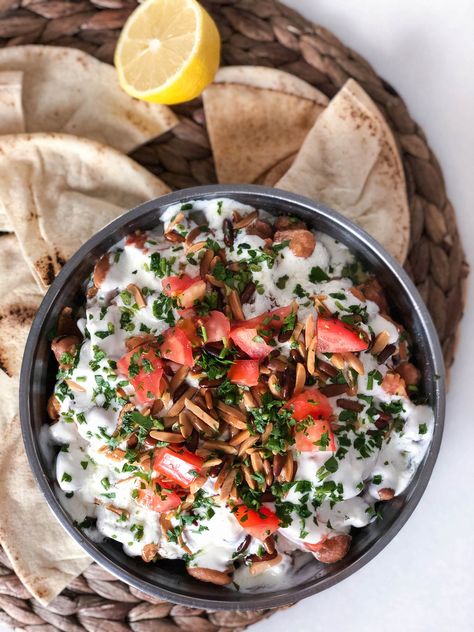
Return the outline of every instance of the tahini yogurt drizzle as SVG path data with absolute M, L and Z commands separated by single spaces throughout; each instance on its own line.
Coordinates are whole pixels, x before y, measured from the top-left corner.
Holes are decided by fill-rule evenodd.
M 162 280 L 150 264 L 153 252 L 171 263 L 167 274 L 199 274 L 198 256 L 186 258 L 183 246 L 163 239 L 162 232 L 183 208 L 184 216 L 176 229 L 184 236 L 197 226 L 196 212 L 200 212 L 209 228 L 202 238 L 209 238 L 224 248 L 229 261 L 248 261 L 265 247 L 264 238 L 237 230 L 232 248 L 224 246 L 224 220 L 249 214 L 255 210 L 227 198 L 173 205 L 161 216 L 163 226 L 149 232 L 145 247 L 123 241 L 113 247 L 114 258 L 97 294 L 87 299 L 78 327 L 84 336 L 74 367 L 59 374 L 55 392 L 60 404 L 59 420 L 50 427 L 52 441 L 60 446 L 55 467 L 64 508 L 92 539 L 107 537 L 120 542 L 129 556 L 141 556 L 145 545 L 156 545 L 159 558 L 184 558 L 189 566 L 227 571 L 245 542 L 248 546 L 240 558 L 261 553 L 261 542 L 253 538 L 248 544 L 248 534 L 225 500 L 219 499 L 214 488 L 215 478 L 209 477 L 196 496 L 192 519 L 183 520 L 189 511 L 171 519 L 166 533 L 157 513 L 136 503 L 137 480 L 129 460 L 112 460 L 104 451 L 104 445 L 115 432 L 123 404 L 116 392 L 117 385 L 133 402 L 133 388 L 124 376 L 117 375 L 116 363 L 127 351 L 126 340 L 133 335 L 161 334 L 180 318 L 176 307 L 160 312 L 166 318 L 157 318 L 156 302 L 163 304 Z M 263 505 L 285 517 L 276 537 L 279 563 L 256 576 L 250 573 L 248 564 L 241 563 L 233 578 L 241 590 L 267 587 L 282 583 L 292 571 L 292 551 L 298 548 L 306 551 L 305 543 L 315 544 L 329 536 L 349 533 L 351 527 L 363 527 L 375 518 L 380 488 L 391 488 L 396 496 L 405 490 L 426 452 L 433 432 L 433 412 L 427 405 L 415 405 L 408 397 L 388 394 L 382 383 L 389 366 L 367 351 L 358 354 L 365 371 L 357 376 L 357 396 L 351 398 L 363 406 L 356 425 L 336 432 L 337 451 L 320 450 L 299 453 L 291 447 L 297 466 L 295 480 L 284 497 Z M 251 270 L 256 288 L 252 301 L 242 306 L 246 320 L 295 301 L 299 304 L 298 320 L 304 322 L 308 314 L 316 312 L 310 296 L 324 294 L 326 307 L 333 313 L 363 313 L 365 321 L 357 326 L 372 337 L 387 331 L 389 343 L 399 343 L 399 331 L 395 323 L 381 315 L 377 304 L 352 294 L 353 281 L 343 274 L 355 260 L 348 248 L 327 235 L 316 233 L 316 245 L 311 255 L 303 259 L 286 246 L 278 252 L 271 267 L 265 260 Z M 369 408 L 384 405 L 397 421 L 377 446 L 371 439 L 370 431 L 377 430 Z M 146 295 L 146 307 L 134 309 L 125 290 L 131 282 Z M 349 412 L 337 405 L 337 397 L 330 397 L 334 418 L 346 418 Z M 285 356 L 290 352 L 290 342 L 278 346 Z M 72 391 L 65 378 L 81 388 Z M 197 385 L 196 378 L 188 376 L 189 385 Z M 164 417 L 171 403 L 160 412 Z

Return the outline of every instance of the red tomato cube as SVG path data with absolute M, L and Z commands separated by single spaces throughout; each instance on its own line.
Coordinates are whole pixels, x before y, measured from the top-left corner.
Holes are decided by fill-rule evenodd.
M 128 378 L 135 391 L 135 396 L 140 403 L 145 403 L 151 401 L 159 397 L 161 390 L 160 385 L 163 372 L 163 364 L 157 353 L 157 349 L 149 345 L 143 345 L 133 349 L 121 358 L 117 363 L 117 368 L 120 373 Z
M 258 332 L 256 328 L 238 327 L 230 331 L 230 337 L 236 346 L 246 353 L 251 359 L 261 359 L 266 357 L 274 348 L 267 344 Z
M 164 358 L 182 365 L 193 366 L 194 362 L 193 358 L 191 342 L 181 327 L 173 327 L 163 332 L 164 340 L 160 347 L 161 356 Z
M 236 360 L 229 370 L 227 375 L 231 382 L 249 387 L 255 386 L 258 384 L 259 376 L 259 364 L 258 360 Z
M 240 505 L 236 507 L 234 514 L 242 527 L 253 537 L 259 540 L 264 540 L 279 529 L 280 523 L 278 516 L 274 512 L 267 508 L 262 506 L 258 511 L 251 509 L 244 505 Z
M 187 487 L 200 475 L 202 466 L 204 460 L 200 457 L 184 448 L 177 448 L 173 449 L 167 448 L 161 448 L 155 455 L 153 465 L 153 469 L 162 475 L 173 481 L 182 487 Z
M 317 320 L 317 351 L 323 353 L 336 353 L 357 352 L 365 350 L 368 346 L 368 342 L 362 334 L 346 323 L 336 318 L 324 318 L 320 316 Z
M 180 505 L 181 501 L 180 497 L 173 491 L 165 490 L 156 491 L 149 487 L 144 488 L 146 489 L 138 489 L 137 503 L 146 508 L 159 513 L 163 513 L 176 508 Z

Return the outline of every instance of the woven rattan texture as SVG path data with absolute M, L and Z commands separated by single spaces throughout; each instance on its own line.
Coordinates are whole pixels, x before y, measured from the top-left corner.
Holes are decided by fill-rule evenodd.
M 395 89 L 377 75 L 367 62 L 325 29 L 309 22 L 290 8 L 271 0 L 202 0 L 219 26 L 223 43 L 222 64 L 264 65 L 279 68 L 305 79 L 331 98 L 350 76 L 355 78 L 377 103 L 393 129 L 402 151 L 411 211 L 411 243 L 406 269 L 415 282 L 430 310 L 441 340 L 447 367 L 453 360 L 459 323 L 462 315 L 465 281 L 468 272 L 452 206 L 447 198 L 442 172 L 421 128 L 413 120 Z M 85 632 L 180 632 L 211 632 L 238 631 L 270 614 L 266 612 L 206 612 L 152 599 L 118 581 L 94 564 L 46 609 L 33 600 L 10 568 L 7 558 L 0 550 L 0 618 L 14 628 L 37 632 Z M 106 62 L 111 62 L 119 30 L 136 3 L 132 0 L 0 0 L 0 47 L 32 43 L 80 48 Z M 170 133 L 136 151 L 132 156 L 174 189 L 216 182 L 201 102 L 197 101 L 173 108 L 181 119 L 181 124 Z

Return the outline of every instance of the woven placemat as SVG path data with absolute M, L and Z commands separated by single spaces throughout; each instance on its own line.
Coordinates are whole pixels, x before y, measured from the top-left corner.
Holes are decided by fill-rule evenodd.
M 453 363 L 458 326 L 463 310 L 465 281 L 468 272 L 452 206 L 447 198 L 441 169 L 421 129 L 413 120 L 395 89 L 377 75 L 367 62 L 325 29 L 309 22 L 293 10 L 273 0 L 202 0 L 219 26 L 223 44 L 222 65 L 240 64 L 272 66 L 297 75 L 332 97 L 350 76 L 355 78 L 376 102 L 391 125 L 402 150 L 411 211 L 411 243 L 406 269 L 418 287 L 432 315 L 441 340 L 447 368 Z M 12 570 L 6 557 L 0 548 L 0 619 L 14 628 L 37 632 L 85 632 L 177 632 L 181 630 L 193 632 L 237 632 L 269 615 L 271 611 L 241 612 L 207 612 L 153 599 L 125 585 L 94 564 L 78 578 L 46 609 L 32 599 Z M 0 47 L 35 43 L 79 48 L 107 62 L 111 62 L 119 30 L 137 2 L 132 0 L 0 0 Z M 180 125 L 171 132 L 134 152 L 133 157 L 174 189 L 216 182 L 201 102 L 196 101 L 173 108 L 181 119 Z

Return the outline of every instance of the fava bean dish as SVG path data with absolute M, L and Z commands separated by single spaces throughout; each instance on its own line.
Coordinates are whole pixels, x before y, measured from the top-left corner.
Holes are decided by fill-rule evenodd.
M 428 448 L 433 430 L 433 413 L 418 394 L 419 370 L 410 362 L 410 339 L 405 329 L 391 318 L 388 301 L 376 278 L 367 274 L 344 245 L 291 216 L 274 217 L 229 199 L 198 200 L 168 207 L 153 230 L 131 234 L 99 259 L 85 290 L 84 306 L 76 313 L 67 307 L 61 314 L 51 348 L 60 366 L 54 391 L 48 403 L 53 443 L 61 445 L 55 463 L 62 504 L 84 533 L 96 541 L 106 537 L 121 543 L 126 553 L 149 562 L 167 558 L 184 560 L 189 575 L 201 580 L 249 591 L 283 584 L 296 570 L 303 551 L 325 565 L 340 561 L 350 549 L 352 527 L 361 528 L 378 518 L 378 502 L 388 501 L 405 490 Z

